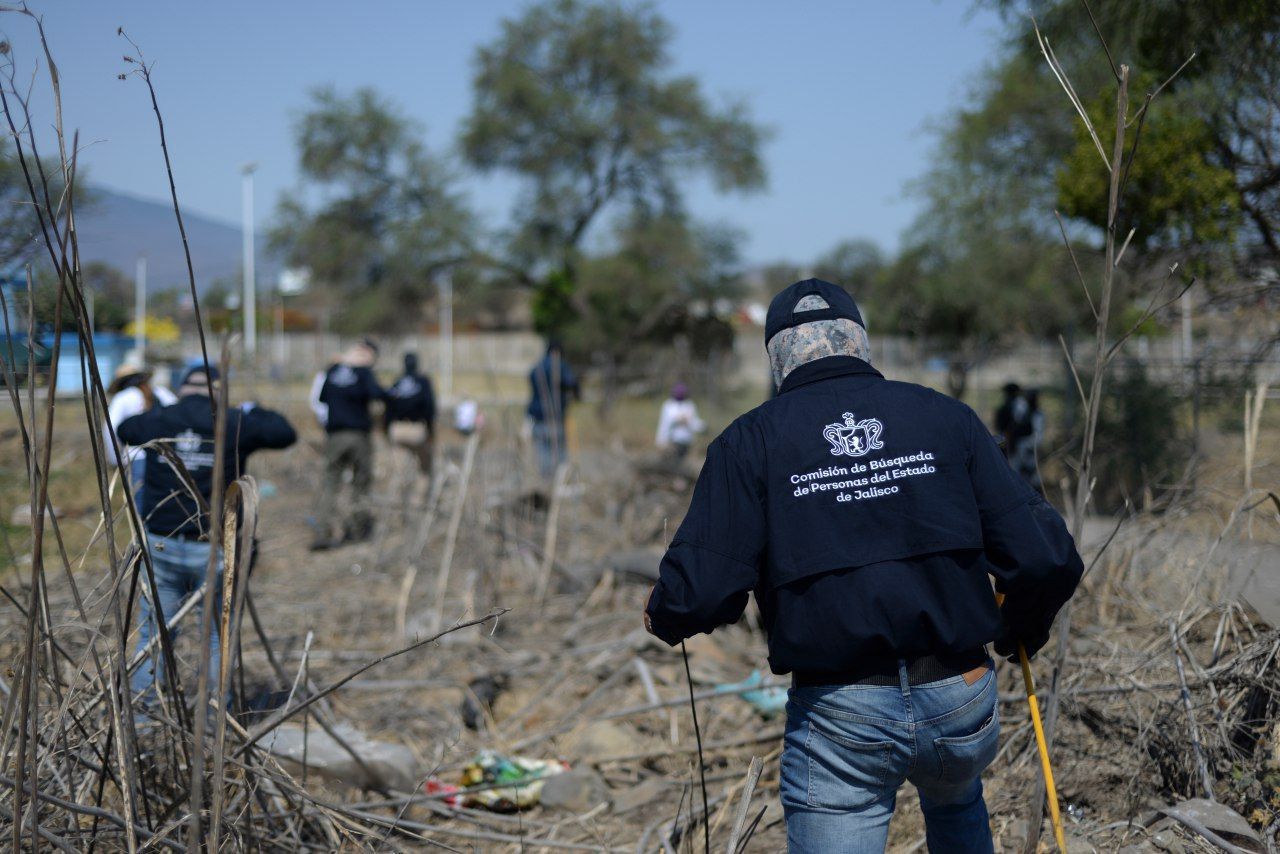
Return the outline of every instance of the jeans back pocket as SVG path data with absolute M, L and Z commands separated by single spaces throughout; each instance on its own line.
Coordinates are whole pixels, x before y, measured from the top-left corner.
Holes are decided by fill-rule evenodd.
M 863 742 L 816 725 L 811 718 L 806 724 L 805 751 L 808 763 L 807 804 L 812 807 L 843 810 L 854 809 L 870 804 L 883 797 L 894 745 L 891 741 Z
M 998 705 L 993 707 L 992 713 L 976 731 L 966 735 L 937 737 L 933 740 L 940 764 L 940 782 L 950 784 L 963 784 L 975 778 L 995 759 L 999 744 L 999 715 Z

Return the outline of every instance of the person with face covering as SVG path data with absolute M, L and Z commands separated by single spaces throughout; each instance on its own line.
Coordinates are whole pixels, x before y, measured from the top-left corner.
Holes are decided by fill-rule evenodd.
M 313 387 L 312 408 L 325 431 L 324 462 L 324 477 L 317 515 L 317 532 L 311 546 L 312 551 L 328 549 L 345 542 L 360 542 L 370 538 L 373 531 L 373 517 L 367 505 L 373 477 L 373 446 L 371 434 L 373 423 L 370 406 L 374 401 L 386 401 L 387 393 L 379 384 L 372 370 L 378 355 L 377 345 L 367 337 L 354 345 L 337 361 L 316 377 Z M 346 473 L 351 473 L 350 512 L 339 514 L 338 503 Z M 341 521 L 341 538 L 335 538 L 334 530 Z
M 792 678 L 780 772 L 780 792 L 791 852 L 882 852 L 900 786 L 911 781 L 919 792 L 930 852 L 990 852 L 994 850 L 980 776 L 997 752 L 999 727 L 996 684 L 987 644 L 1002 656 L 1013 656 L 1021 642 L 1032 655 L 1046 643 L 1054 615 L 1073 593 L 1084 568 L 1060 515 L 1012 471 L 979 417 L 963 403 L 922 386 L 885 379 L 873 366 L 862 316 L 847 291 L 814 279 L 795 283 L 772 300 L 764 335 L 777 396 L 737 419 L 711 444 L 687 514 L 663 558 L 645 613 L 646 628 L 669 645 L 739 620 L 753 591 L 768 635 L 769 667 Z M 999 608 L 993 595 L 992 580 L 1006 598 Z

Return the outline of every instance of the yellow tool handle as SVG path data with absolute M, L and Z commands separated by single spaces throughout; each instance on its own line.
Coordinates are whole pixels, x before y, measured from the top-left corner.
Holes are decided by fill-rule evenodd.
M 1032 673 L 1028 656 L 1023 645 L 1019 643 L 1018 652 L 1023 676 L 1045 784 L 1052 827 L 1058 848 L 1063 854 L 1067 851 L 1055 783 L 1052 770 Z
M 1034 681 L 1028 656 L 1024 646 L 1019 642 L 1018 653 L 1030 710 L 1042 771 L 1044 777 L 1052 827 L 1058 849 L 1063 854 L 1067 851 L 1056 789 Z M 1005 598 L 1004 594 L 996 592 L 997 606 L 1002 606 Z

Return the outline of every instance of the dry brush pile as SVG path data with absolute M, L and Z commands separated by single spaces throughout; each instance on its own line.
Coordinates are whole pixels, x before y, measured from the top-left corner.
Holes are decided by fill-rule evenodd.
M 0 683 L 0 808 L 12 846 L 81 849 L 215 848 L 265 850 L 400 848 L 619 850 L 774 849 L 782 838 L 776 793 L 781 727 L 774 680 L 752 678 L 764 659 L 764 637 L 751 618 L 690 645 L 688 660 L 643 634 L 638 617 L 659 550 L 686 504 L 690 473 L 589 447 L 548 486 L 527 479 L 511 422 L 448 448 L 429 491 L 410 495 L 394 462 L 379 483 L 379 537 L 369 544 L 318 558 L 304 557 L 305 517 L 313 490 L 306 442 L 262 470 L 282 486 L 259 526 L 257 482 L 247 476 L 215 494 L 208 506 L 228 556 L 221 622 L 223 673 L 207 677 L 210 607 L 171 616 L 181 642 L 164 631 L 152 651 L 168 676 L 157 726 L 136 726 L 127 677 L 137 663 L 135 606 L 155 585 L 128 488 L 101 455 L 106 399 L 95 365 L 79 268 L 74 208 L 77 141 L 58 132 L 56 157 L 42 158 L 10 56 L 3 104 L 61 292 L 55 326 L 79 337 L 87 395 L 68 403 L 6 381 L 20 452 L 29 485 L 30 525 L 4 581 L 0 652 L 10 664 Z M 1066 502 L 1090 569 L 1076 603 L 1038 664 L 1070 837 L 1097 848 L 1218 844 L 1262 851 L 1276 845 L 1279 634 L 1237 603 L 1223 556 L 1249 551 L 1246 531 L 1273 550 L 1280 502 L 1250 484 L 1221 524 L 1207 527 L 1210 510 L 1188 499 L 1087 535 L 1092 450 L 1107 368 L 1126 336 L 1109 332 L 1110 281 L 1128 238 L 1109 232 L 1096 308 L 1099 329 L 1089 383 L 1078 385 L 1087 427 Z M 1012 667 L 1000 673 L 1004 741 L 988 782 L 994 826 L 1002 848 L 1036 848 L 1042 827 L 1038 768 L 1021 683 Z M 449 789 L 484 751 L 567 762 L 572 771 L 542 780 L 541 807 L 510 812 L 479 808 Z M 69 453 L 77 476 L 93 484 L 87 537 L 67 537 L 49 482 Z M 1127 68 L 1119 67 L 1115 148 L 1098 151 L 1112 174 L 1112 222 L 1136 146 L 1125 147 L 1129 123 Z M 1228 805 L 1252 826 L 1229 828 L 1182 803 L 1194 796 Z M 891 838 L 904 851 L 924 844 L 917 816 L 904 808 Z M 526 780 L 472 787 L 520 802 Z M 137 50 L 131 61 L 160 114 L 148 67 Z M 1181 293 L 1167 282 L 1151 296 L 1153 312 Z M 255 533 L 263 543 L 261 566 L 249 582 L 249 556 Z M 235 401 L 232 382 L 215 404 L 222 413 Z M 320 744 L 336 759 L 321 773 Z

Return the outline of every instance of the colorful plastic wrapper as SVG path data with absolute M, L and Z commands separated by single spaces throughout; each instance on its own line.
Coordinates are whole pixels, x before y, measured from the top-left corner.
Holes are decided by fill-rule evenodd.
M 558 760 L 547 760 L 522 757 L 509 757 L 487 750 L 481 752 L 463 771 L 460 779 L 462 804 L 466 806 L 482 808 L 497 812 L 513 812 L 539 803 L 544 778 L 569 770 L 568 764 Z

